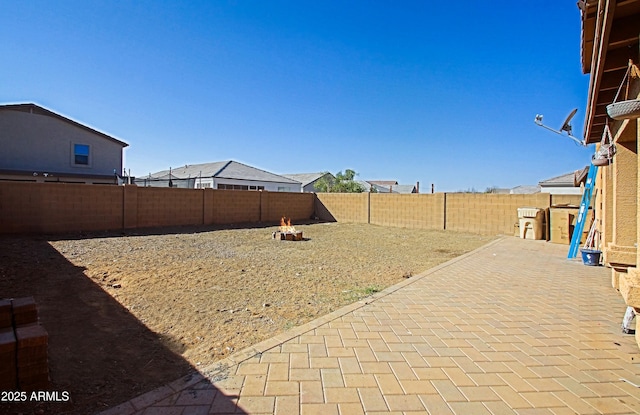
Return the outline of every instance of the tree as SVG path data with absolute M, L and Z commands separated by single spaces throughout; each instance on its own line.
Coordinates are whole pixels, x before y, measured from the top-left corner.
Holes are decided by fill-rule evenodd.
M 346 169 L 344 173 L 341 171 L 335 175 L 335 180 L 331 181 L 324 177 L 318 180 L 315 186 L 319 192 L 350 193 L 362 193 L 365 189 L 363 185 L 353 180 L 357 174 L 354 170 Z

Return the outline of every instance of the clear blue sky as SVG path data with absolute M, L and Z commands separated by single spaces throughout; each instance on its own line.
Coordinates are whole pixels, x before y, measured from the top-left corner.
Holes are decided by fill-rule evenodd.
M 451 191 L 530 184 L 587 166 L 594 147 L 580 148 L 571 140 L 534 125 L 534 116 L 542 112 L 545 123 L 557 129 L 571 109 L 579 108 L 573 123 L 575 136 L 582 134 L 589 77 L 582 74 L 580 63 L 580 14 L 575 0 L 517 1 L 293 1 L 240 0 L 216 1 L 22 1 L 0 0 L 0 103 L 33 102 L 127 142 L 125 169 L 138 176 L 183 165 L 232 159 L 279 174 L 355 170 L 363 180 L 398 180 L 402 185 L 420 182 L 421 190 Z

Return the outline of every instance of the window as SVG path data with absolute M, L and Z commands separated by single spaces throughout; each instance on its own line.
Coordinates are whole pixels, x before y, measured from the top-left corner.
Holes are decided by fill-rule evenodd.
M 196 183 L 196 188 L 200 189 L 200 188 L 204 189 L 205 188 L 212 188 L 211 183 Z
M 85 144 L 73 144 L 73 165 L 88 166 L 90 165 L 90 146 Z
M 224 184 L 218 184 L 216 189 L 231 190 L 250 190 L 250 187 L 246 185 L 242 185 Z M 263 186 L 258 186 L 258 188 L 262 188 L 263 190 Z

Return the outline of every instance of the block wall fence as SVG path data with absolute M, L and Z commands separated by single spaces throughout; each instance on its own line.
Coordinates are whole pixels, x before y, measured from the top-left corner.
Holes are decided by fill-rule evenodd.
M 290 217 L 293 223 L 306 221 L 314 217 L 327 221 L 366 223 L 383 226 L 419 229 L 445 229 L 491 235 L 498 234 L 513 234 L 519 207 L 548 208 L 555 205 L 579 205 L 581 196 L 573 195 L 552 196 L 548 194 L 514 195 L 449 193 L 421 194 L 354 194 L 261 192 L 203 189 L 156 188 L 149 187 L 45 183 L 0 182 L 0 234 L 45 234 L 75 232 L 114 231 L 160 227 L 260 223 L 276 223 L 284 216 Z
M 581 195 L 553 195 L 542 193 L 524 195 L 518 194 L 483 194 L 461 193 L 409 194 L 393 194 L 367 193 L 365 194 L 317 194 L 316 205 L 316 214 L 320 219 L 373 224 L 383 226 L 426 229 L 453 230 L 488 235 L 508 234 L 513 235 L 515 231 L 514 225 L 518 222 L 517 209 L 521 207 L 535 207 L 545 209 L 555 206 L 580 206 Z

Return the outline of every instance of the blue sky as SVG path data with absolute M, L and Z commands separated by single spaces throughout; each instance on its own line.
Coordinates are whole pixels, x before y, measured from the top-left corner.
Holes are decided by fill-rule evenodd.
M 419 181 L 421 190 L 451 191 L 530 184 L 586 166 L 594 147 L 580 148 L 571 140 L 534 125 L 535 114 L 544 114 L 544 123 L 557 129 L 573 107 L 579 110 L 573 121 L 574 135 L 581 138 L 589 77 L 582 74 L 580 62 L 580 15 L 575 0 L 526 2 L 342 1 L 96 1 L 0 1 L 0 103 L 33 102 L 127 142 L 125 169 L 138 176 L 183 165 L 232 159 L 279 174 L 355 170 L 363 180 L 396 180 L 405 185 Z

